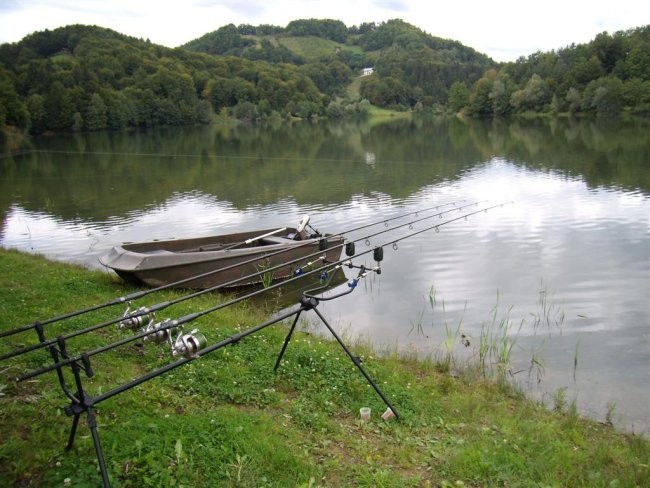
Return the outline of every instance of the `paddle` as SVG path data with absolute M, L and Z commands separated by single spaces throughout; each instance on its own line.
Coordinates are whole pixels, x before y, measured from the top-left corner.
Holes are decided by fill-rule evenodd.
M 234 248 L 241 245 L 246 245 L 250 244 L 255 241 L 274 235 L 287 230 L 287 227 L 284 227 L 264 234 L 259 236 L 250 238 L 244 241 L 232 244 L 221 249 L 226 250 Z

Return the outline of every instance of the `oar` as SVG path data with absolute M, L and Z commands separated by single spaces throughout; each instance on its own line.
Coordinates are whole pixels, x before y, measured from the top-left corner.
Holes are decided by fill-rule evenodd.
M 274 235 L 287 230 L 287 226 L 282 228 L 278 229 L 256 237 L 250 238 L 242 242 L 239 242 L 225 247 L 221 250 L 226 250 L 234 248 L 241 245 L 246 245 L 250 244 L 255 241 Z
M 223 246 L 223 244 L 219 243 L 202 246 L 195 248 L 179 251 L 184 253 L 202 251 L 206 251 L 214 249 L 221 250 L 228 250 L 237 247 L 241 245 L 247 245 L 255 241 L 287 230 L 287 226 L 282 228 L 278 229 L 256 237 L 250 238 L 246 240 L 231 244 L 227 246 Z

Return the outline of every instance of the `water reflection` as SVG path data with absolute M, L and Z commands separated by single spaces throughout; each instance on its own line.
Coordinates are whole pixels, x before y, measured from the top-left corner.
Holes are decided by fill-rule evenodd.
M 613 128 L 592 122 L 556 121 L 466 123 L 457 121 L 401 121 L 372 126 L 310 125 L 224 129 L 204 128 L 44 138 L 31 141 L 27 153 L 7 152 L 0 160 L 1 245 L 98 267 L 96 257 L 119 242 L 214 234 L 294 224 L 307 212 L 319 231 L 336 232 L 439 204 L 462 200 L 515 203 L 413 237 L 385 250 L 382 275 L 369 277 L 353 295 L 321 306 L 330 321 L 354 336 L 367 337 L 379 347 L 417 350 L 421 355 L 438 354 L 448 330 L 458 330 L 470 339 L 470 347 L 455 344 L 457 355 L 476 356 L 482 328 L 503 322 L 519 333 L 515 355 L 518 380 L 538 388 L 527 373 L 533 353 L 545 359 L 544 379 L 537 391 L 541 398 L 564 386 L 580 408 L 603 419 L 607 404 L 615 401 L 622 426 L 644 431 L 650 424 L 650 305 L 650 143 L 645 126 L 631 123 Z M 410 232 L 404 229 L 372 238 L 369 246 L 381 245 Z M 574 381 L 575 351 L 580 360 Z

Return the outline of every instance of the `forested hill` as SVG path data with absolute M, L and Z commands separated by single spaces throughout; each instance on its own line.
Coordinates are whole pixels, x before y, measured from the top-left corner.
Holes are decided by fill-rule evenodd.
M 358 76 L 365 67 L 372 67 L 376 76 L 368 78 L 362 86 L 362 96 L 375 105 L 399 108 L 411 107 L 420 101 L 425 106 L 446 103 L 450 86 L 459 79 L 472 83 L 480 78 L 487 69 L 497 65 L 490 58 L 456 41 L 435 37 L 399 19 L 390 20 L 379 24 L 369 23 L 348 27 L 341 21 L 328 19 L 304 19 L 290 22 L 285 28 L 269 25 L 228 25 L 183 45 L 188 50 L 213 54 L 240 56 L 247 59 L 291 63 L 305 67 L 321 90 L 333 95 L 340 87 L 327 80 L 333 62 L 344 65 Z
M 399 20 L 348 28 L 338 21 L 293 21 L 285 28 L 269 26 L 226 26 L 180 48 L 171 49 L 100 27 L 76 25 L 33 33 L 17 43 L 0 45 L 0 125 L 13 125 L 33 132 L 114 129 L 160 125 L 174 125 L 206 122 L 216 113 L 224 111 L 239 118 L 250 119 L 267 116 L 338 117 L 363 111 L 358 92 L 350 98 L 345 90 L 363 67 L 372 66 L 379 74 L 361 95 L 377 105 L 407 109 L 419 101 L 428 106 L 445 103 L 449 87 L 457 79 L 476 80 L 494 63 L 488 58 L 457 42 L 435 38 Z
M 288 112 L 306 116 L 324 111 L 328 99 L 300 67 L 289 64 L 273 64 L 263 61 L 255 62 L 232 56 L 215 56 L 191 52 L 184 49 L 170 49 L 98 27 L 75 25 L 48 31 L 38 32 L 26 37 L 20 43 L 0 45 L 0 125 L 8 124 L 29 129 L 33 132 L 112 129 L 161 125 L 176 125 L 207 122 L 215 111 L 230 107 L 241 118 L 255 118 L 261 113 Z
M 94 130 L 206 123 L 217 113 L 244 119 L 294 116 L 304 118 L 317 116 L 340 117 L 365 113 L 369 103 L 399 110 L 464 112 L 475 117 L 503 116 L 527 111 L 585 113 L 610 116 L 624 112 L 650 116 L 650 26 L 610 34 L 600 33 L 593 41 L 545 53 L 538 52 L 512 63 L 499 64 L 459 42 L 437 38 L 399 19 L 347 27 L 341 21 L 308 19 L 290 22 L 286 27 L 239 25 L 228 25 L 174 50 L 97 26 L 75 25 L 33 33 L 17 43 L 0 45 L 0 126 L 12 126 L 32 132 Z M 360 76 L 363 68 L 373 68 L 372 75 Z

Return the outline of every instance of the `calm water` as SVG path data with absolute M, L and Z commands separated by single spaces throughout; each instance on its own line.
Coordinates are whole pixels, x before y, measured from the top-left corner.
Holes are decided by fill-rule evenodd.
M 650 425 L 650 126 L 641 124 L 574 121 L 489 123 L 432 120 L 352 125 L 306 124 L 244 128 L 198 128 L 48 137 L 29 140 L 6 139 L 0 163 L 0 245 L 99 268 L 97 257 L 115 244 L 131 241 L 202 235 L 294 224 L 306 213 L 320 231 L 336 232 L 439 204 L 481 201 L 486 206 L 508 201 L 513 203 L 401 241 L 396 249 L 387 245 L 381 275 L 367 278 L 353 294 L 320 306 L 332 324 L 350 336 L 366 338 L 381 348 L 444 356 L 446 336 L 452 335 L 456 357 L 477 356 L 482 328 L 496 334 L 503 323 L 516 341 L 513 351 L 514 379 L 551 405 L 554 392 L 565 388 L 568 402 L 575 401 L 580 411 L 602 421 L 611 406 L 618 427 L 646 433 Z M 434 224 L 430 220 L 375 237 L 370 246 L 380 245 Z M 461 333 L 469 342 L 469 348 L 461 344 Z M 531 358 L 543 366 L 531 369 Z

